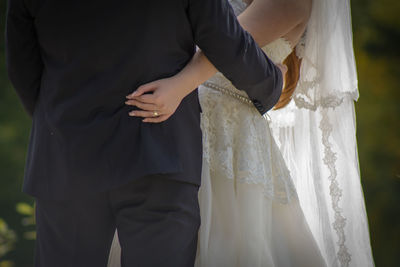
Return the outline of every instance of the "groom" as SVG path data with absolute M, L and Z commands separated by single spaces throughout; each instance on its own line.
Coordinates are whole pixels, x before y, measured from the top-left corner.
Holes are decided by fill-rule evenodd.
M 142 123 L 141 119 L 128 116 L 131 107 L 125 105 L 125 96 L 144 83 L 174 75 L 185 66 L 194 54 L 196 44 L 202 49 L 211 62 L 239 88 L 246 91 L 261 115 L 274 106 L 281 93 L 282 75 L 279 69 L 266 57 L 247 32 L 240 27 L 230 6 L 225 0 L 35 0 L 9 0 L 7 20 L 7 61 L 9 76 L 25 108 L 33 120 L 27 157 L 23 190 L 36 198 L 37 234 L 35 267 L 94 267 L 105 266 L 114 232 L 118 229 L 122 251 L 121 266 L 193 266 L 196 251 L 197 233 L 200 222 L 197 195 L 200 182 L 202 155 L 200 120 L 200 108 L 197 91 L 192 92 L 182 102 L 173 116 L 163 123 L 155 124 Z

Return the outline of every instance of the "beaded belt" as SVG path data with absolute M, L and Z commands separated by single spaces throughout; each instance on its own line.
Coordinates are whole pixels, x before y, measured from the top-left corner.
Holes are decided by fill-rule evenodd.
M 214 83 L 208 81 L 203 83 L 203 85 L 207 87 L 215 90 L 220 91 L 220 92 L 235 98 L 236 99 L 241 101 L 242 102 L 250 105 L 253 106 L 253 104 L 251 100 L 247 97 L 235 92 L 230 89 L 223 87 L 220 86 Z
M 231 89 L 230 89 L 223 87 L 220 86 L 212 82 L 211 82 L 208 81 L 203 83 L 203 86 L 205 86 L 208 88 L 216 90 L 232 97 L 240 101 L 253 107 L 254 107 L 253 102 L 247 97 L 235 92 Z M 262 116 L 269 122 L 271 122 L 271 118 L 268 113 L 266 113 Z M 236 90 L 238 89 L 233 89 Z

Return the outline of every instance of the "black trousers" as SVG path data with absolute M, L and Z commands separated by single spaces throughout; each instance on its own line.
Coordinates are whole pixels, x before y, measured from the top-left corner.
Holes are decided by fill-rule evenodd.
M 119 188 L 87 197 L 61 201 L 46 200 L 37 198 L 36 214 L 37 226 L 37 233 L 35 267 L 103 267 L 107 266 L 109 252 L 115 229 L 117 229 L 122 251 L 121 261 L 122 267 L 155 267 L 159 266 L 174 267 L 186 267 L 193 266 L 197 247 L 197 237 L 200 221 L 198 198 L 198 185 L 177 181 L 166 175 L 154 175 L 143 177 Z

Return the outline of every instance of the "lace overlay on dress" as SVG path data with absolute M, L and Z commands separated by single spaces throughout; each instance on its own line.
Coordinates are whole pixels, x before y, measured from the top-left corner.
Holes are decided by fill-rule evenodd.
M 287 203 L 293 198 L 298 198 L 289 172 L 279 149 L 271 133 L 267 120 L 261 116 L 246 93 L 234 87 L 230 81 L 221 73 L 217 73 L 199 88 L 199 97 L 203 112 L 201 124 L 203 132 L 203 157 L 210 169 L 210 174 L 213 179 L 226 178 L 231 179 L 238 183 L 257 184 L 264 186 L 264 195 L 281 203 Z M 292 51 L 291 45 L 285 40 L 281 38 L 262 48 L 273 62 L 282 62 Z M 248 6 L 240 1 L 230 1 L 237 15 Z
M 203 133 L 203 160 L 206 161 L 210 169 L 210 174 L 213 179 L 232 179 L 239 183 L 256 184 L 263 185 L 265 197 L 272 198 L 282 203 L 288 203 L 292 198 L 297 196 L 294 186 L 290 178 L 290 174 L 270 132 L 267 121 L 258 112 L 254 106 L 247 105 L 239 101 L 235 101 L 219 91 L 210 88 L 202 85 L 199 89 L 199 95 L 203 111 L 201 117 L 201 125 Z

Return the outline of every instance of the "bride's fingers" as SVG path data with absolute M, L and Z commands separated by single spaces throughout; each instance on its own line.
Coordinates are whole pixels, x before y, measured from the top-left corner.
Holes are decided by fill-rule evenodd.
M 143 103 L 154 104 L 158 103 L 157 102 L 157 97 L 153 94 L 143 94 L 143 95 L 136 97 L 130 98 L 141 102 Z
M 157 116 L 155 116 L 155 112 L 153 111 L 136 110 L 134 110 L 130 112 L 129 113 L 130 116 L 138 117 L 149 118 L 153 118 L 161 116 L 159 111 L 157 111 Z
M 135 106 L 143 110 L 148 111 L 159 110 L 159 109 L 155 104 L 151 104 L 145 103 L 132 99 L 130 100 L 125 101 L 125 104 L 132 106 Z
M 135 91 L 127 96 L 125 96 L 129 99 L 132 98 L 136 96 L 140 96 L 147 92 L 151 92 L 155 90 L 156 88 L 156 83 L 154 82 L 150 82 L 150 83 L 139 86 Z

